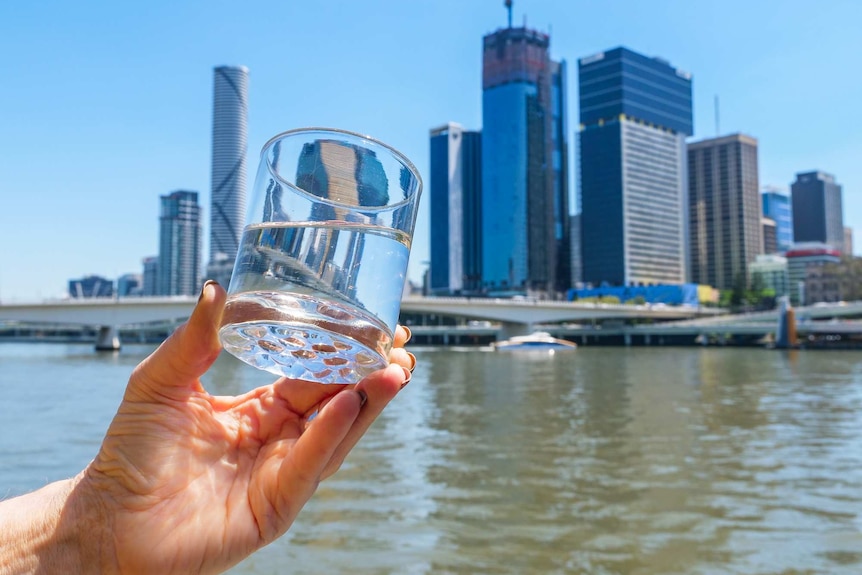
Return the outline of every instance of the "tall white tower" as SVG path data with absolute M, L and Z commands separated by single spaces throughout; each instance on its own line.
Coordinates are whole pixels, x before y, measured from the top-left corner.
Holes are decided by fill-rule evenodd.
M 213 119 L 209 261 L 206 277 L 216 280 L 226 288 L 229 284 L 234 262 L 242 232 L 245 217 L 247 178 L 248 70 L 245 66 L 222 66 L 214 68 L 214 96 Z

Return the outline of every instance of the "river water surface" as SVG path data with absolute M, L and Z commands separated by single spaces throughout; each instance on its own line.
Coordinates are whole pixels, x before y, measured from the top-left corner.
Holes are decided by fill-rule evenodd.
M 412 381 L 369 432 L 336 476 L 325 482 L 287 535 L 234 568 L 230 573 L 487 574 L 852 574 L 862 573 L 862 353 L 815 351 L 787 353 L 757 349 L 631 348 L 580 348 L 574 352 L 551 355 L 506 354 L 475 350 L 415 349 L 419 364 Z M 0 344 L 0 496 L 12 496 L 78 472 L 94 456 L 132 369 L 152 348 L 127 345 L 119 354 L 97 355 L 89 346 Z M 238 394 L 271 378 L 223 354 L 204 382 L 214 394 Z

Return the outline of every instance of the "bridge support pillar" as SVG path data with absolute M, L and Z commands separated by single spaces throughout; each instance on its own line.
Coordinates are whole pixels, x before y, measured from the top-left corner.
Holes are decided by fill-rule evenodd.
M 96 351 L 115 351 L 120 349 L 121 344 L 116 326 L 100 326 L 95 346 Z
M 515 336 L 526 335 L 530 334 L 532 331 L 532 324 L 502 322 L 498 335 L 498 340 L 508 339 Z
M 649 345 L 651 344 L 651 334 L 645 334 L 644 339 L 644 344 L 648 346 Z
M 624 333 L 624 342 L 627 347 L 630 347 L 632 344 L 632 337 L 630 333 L 626 333 L 625 335 Z
M 797 344 L 795 312 L 790 304 L 788 296 L 783 296 L 779 299 L 778 322 L 775 337 L 775 347 L 779 349 L 789 349 L 795 347 Z

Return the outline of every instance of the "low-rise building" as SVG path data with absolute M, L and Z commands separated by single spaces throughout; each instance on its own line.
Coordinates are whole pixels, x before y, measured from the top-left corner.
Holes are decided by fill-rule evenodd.
M 814 278 L 814 268 L 828 264 L 838 264 L 841 260 L 841 251 L 830 245 L 819 242 L 796 243 L 784 254 L 787 259 L 790 301 L 794 305 L 807 305 L 817 301 L 806 294 L 806 281 L 810 273 Z
M 756 281 L 759 281 L 763 288 L 774 292 L 775 297 L 785 296 L 789 294 L 788 260 L 784 257 L 776 254 L 763 254 L 757 256 L 754 261 L 749 266 L 749 274 L 752 284 Z M 757 275 L 760 280 L 754 280 Z
M 112 280 L 100 276 L 90 275 L 82 278 L 69 280 L 68 285 L 68 292 L 70 297 L 77 299 L 104 297 L 113 297 L 114 293 L 114 284 Z

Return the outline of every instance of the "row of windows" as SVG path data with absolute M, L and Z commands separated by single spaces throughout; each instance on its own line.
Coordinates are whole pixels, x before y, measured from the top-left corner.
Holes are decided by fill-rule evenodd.
M 661 147 L 658 142 L 648 142 L 636 137 L 632 137 L 632 134 L 626 134 L 624 149 L 627 155 L 633 158 L 642 159 L 658 166 L 661 166 L 676 173 L 682 168 L 677 148 Z
M 668 209 L 664 211 L 657 211 L 644 204 L 640 204 L 648 209 L 637 209 L 641 206 L 628 206 L 626 215 L 629 222 L 653 222 L 657 224 L 662 224 L 670 229 L 678 231 L 682 219 L 679 212 L 675 209 Z
M 631 225 L 627 237 L 627 243 L 632 251 L 643 253 L 664 252 L 676 254 L 680 251 L 678 247 L 681 241 L 680 235 L 678 230 L 658 230 L 647 227 L 637 228 Z
M 625 94 L 619 93 L 615 97 L 601 96 L 595 98 L 585 97 L 580 99 L 580 117 L 581 123 L 590 123 L 604 117 L 611 117 L 621 113 L 637 118 L 648 120 L 661 126 L 671 128 L 689 135 L 692 133 L 692 121 L 691 114 L 657 100 L 648 98 L 636 93 L 626 91 Z
M 640 94 L 647 96 L 651 100 L 662 101 L 677 108 L 680 112 L 690 114 L 692 103 L 690 90 L 680 90 L 657 83 L 629 73 L 607 75 L 586 81 L 581 80 L 579 84 L 580 96 L 581 101 L 602 96 L 604 97 L 621 89 L 625 91 L 627 95 Z
M 657 250 L 650 252 L 630 250 L 629 249 L 627 260 L 631 267 L 638 267 L 642 269 L 668 270 L 679 270 L 683 264 L 681 252 L 678 250 L 674 252 L 665 252 Z
M 651 93 L 647 90 L 627 85 L 623 87 L 610 87 L 603 90 L 587 93 L 582 93 L 579 99 L 580 111 L 590 112 L 602 106 L 614 106 L 619 109 L 621 103 L 623 112 L 628 113 L 630 105 L 648 112 L 644 114 L 630 114 L 636 117 L 647 119 L 657 114 L 673 118 L 683 123 L 690 124 L 692 117 L 690 100 L 683 100 L 675 102 Z
M 654 158 L 638 153 L 626 153 L 625 158 L 625 163 L 627 168 L 633 167 L 637 168 L 636 172 L 656 176 L 662 176 L 675 186 L 678 182 L 679 166 L 672 162 L 666 161 L 660 158 Z
M 682 194 L 682 187 L 678 179 L 673 177 L 673 175 L 665 175 L 659 172 L 645 170 L 636 167 L 626 169 L 624 175 L 627 189 L 644 190 L 668 198 L 681 198 Z
M 643 230 L 650 232 L 663 233 L 664 237 L 673 238 L 678 242 L 680 238 L 680 231 L 679 218 L 671 217 L 663 217 L 652 214 L 642 214 L 637 217 L 632 217 L 634 214 L 629 214 L 627 218 L 627 228 L 631 230 Z
M 627 244 L 641 251 L 649 252 L 655 250 L 672 248 L 675 252 L 679 250 L 683 239 L 680 227 L 668 227 L 665 222 L 647 221 L 639 221 L 635 223 L 630 220 L 627 224 L 626 231 Z
M 669 134 L 659 128 L 648 126 L 627 118 L 623 125 L 623 135 L 628 139 L 638 142 L 653 145 L 668 155 L 680 156 L 680 138 L 673 134 Z
M 616 74 L 627 73 L 646 78 L 652 78 L 659 82 L 668 86 L 674 86 L 679 90 L 690 90 L 692 80 L 681 76 L 674 68 L 633 52 L 615 54 L 611 57 L 606 57 L 600 60 L 586 64 L 579 63 L 579 79 L 590 81 L 602 76 L 608 75 L 611 68 Z

